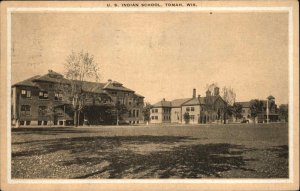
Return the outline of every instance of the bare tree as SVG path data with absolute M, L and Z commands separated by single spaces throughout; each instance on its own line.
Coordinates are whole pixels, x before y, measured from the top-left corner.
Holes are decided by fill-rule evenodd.
M 259 100 L 255 99 L 253 100 L 251 100 L 250 103 L 251 119 L 252 117 L 254 124 L 255 122 L 256 117 L 263 112 L 263 102 Z
M 229 115 L 232 114 L 233 110 L 232 112 L 232 106 L 234 105 L 236 97 L 236 93 L 234 92 L 233 88 L 229 87 L 226 87 L 226 86 L 222 88 L 222 97 L 226 104 L 225 105 L 223 116 L 224 122 L 225 125 L 226 123 L 228 113 Z
M 235 102 L 236 98 L 236 94 L 233 89 L 234 88 L 228 87 L 226 87 L 226 86 L 222 88 L 222 97 L 223 99 L 228 105 L 233 106 Z
M 206 87 L 206 89 L 210 91 L 212 94 L 213 96 L 215 92 L 214 93 L 215 88 L 218 88 L 219 87 L 217 83 L 215 82 L 211 84 L 207 84 Z
M 87 97 L 86 93 L 83 91 L 83 82 L 86 81 L 98 81 L 100 77 L 99 70 L 100 70 L 99 66 L 94 60 L 94 56 L 89 54 L 88 52 L 84 52 L 82 51 L 78 53 L 72 52 L 67 58 L 65 64 L 65 71 L 66 78 L 70 80 L 70 86 L 69 90 L 68 95 L 72 101 L 72 105 L 74 110 L 74 125 L 77 126 L 79 125 L 80 111 L 84 108 L 86 99 Z

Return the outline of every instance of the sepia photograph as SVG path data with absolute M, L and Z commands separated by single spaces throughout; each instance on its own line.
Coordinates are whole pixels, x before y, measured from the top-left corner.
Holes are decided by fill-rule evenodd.
M 292 183 L 298 174 L 294 170 L 299 161 L 295 161 L 294 133 L 298 131 L 294 112 L 299 110 L 295 104 L 295 93 L 298 87 L 293 66 L 298 62 L 292 50 L 300 45 L 294 42 L 294 14 L 298 12 L 294 5 L 256 6 L 203 6 L 196 1 L 166 2 L 111 1 L 102 2 L 101 6 L 69 6 L 17 6 L 5 9 L 7 26 L 6 63 L 6 76 L 3 99 L 7 112 L 2 114 L 6 119 L 1 128 L 6 130 L 7 152 L 6 160 L 8 183 L 55 183 L 72 181 L 76 183 L 113 183 L 117 181 L 128 183 L 175 181 L 183 183 L 202 183 L 206 181 L 228 183 L 232 180 L 247 183 Z

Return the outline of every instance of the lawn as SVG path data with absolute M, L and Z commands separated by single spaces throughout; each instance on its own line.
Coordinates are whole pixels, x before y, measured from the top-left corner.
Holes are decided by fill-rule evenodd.
M 24 128 L 12 129 L 12 178 L 58 178 L 62 179 L 77 178 L 87 178 L 91 179 L 100 178 L 288 178 L 288 131 L 287 124 L 228 124 L 226 125 L 199 125 L 189 126 L 183 125 L 171 126 L 161 125 L 114 127 L 107 126 L 72 128 Z

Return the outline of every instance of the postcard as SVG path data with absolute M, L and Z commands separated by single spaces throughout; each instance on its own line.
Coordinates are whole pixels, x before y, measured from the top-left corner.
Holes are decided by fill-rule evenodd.
M 1 2 L 1 187 L 4 191 L 15 190 L 199 190 L 299 190 L 299 33 L 298 28 L 299 16 L 298 1 L 68 1 L 20 2 Z

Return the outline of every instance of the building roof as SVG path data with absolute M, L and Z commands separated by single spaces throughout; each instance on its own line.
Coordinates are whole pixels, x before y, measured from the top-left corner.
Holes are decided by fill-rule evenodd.
M 267 99 L 271 100 L 269 99 L 275 99 L 275 96 L 274 98 L 271 94 L 270 97 L 269 95 Z
M 59 83 L 70 84 L 71 80 L 66 79 L 63 75 L 58 73 L 51 70 L 49 70 L 48 73 L 42 76 L 38 75 L 12 85 L 12 87 L 15 86 L 27 86 L 40 88 L 37 82 L 42 82 Z M 102 83 L 94 82 L 82 81 L 83 85 L 82 87 L 83 91 L 95 93 L 106 93 L 105 89 L 106 90 L 112 90 L 123 91 L 132 92 L 134 93 L 134 91 L 130 89 L 123 86 L 123 84 L 115 81 L 110 80 L 106 83 Z M 144 96 L 135 93 L 135 96 L 144 98 Z
M 40 77 L 41 76 L 37 75 L 35 76 L 34 76 L 30 78 L 17 83 L 12 85 L 12 87 L 17 86 L 26 86 L 33 87 L 37 87 L 36 83 L 35 83 L 32 81 Z
M 113 81 L 109 80 L 103 88 L 104 89 L 112 90 L 125 91 L 130 92 L 134 92 L 134 91 L 130 89 L 123 86 L 124 85 L 116 81 Z
M 183 105 L 187 106 L 190 105 L 201 105 L 212 104 L 221 96 L 210 96 L 208 97 L 187 98 L 177 99 L 171 101 L 167 101 L 163 100 L 153 105 L 153 107 L 181 107 Z
M 250 102 L 249 101 L 246 101 L 242 102 L 236 102 L 234 103 L 239 104 L 244 108 L 250 108 Z
M 98 93 L 105 93 L 105 90 L 104 92 L 103 88 L 105 84 L 102 83 L 92 82 L 83 81 L 82 83 L 82 87 L 83 91 L 87 92 Z
M 199 98 L 193 98 L 182 105 L 200 105 L 201 103 L 201 96 L 199 100 Z
M 189 101 L 183 104 L 184 105 L 199 105 L 212 104 L 219 98 L 221 97 L 219 96 L 208 96 L 206 97 L 201 97 L 193 98 Z
M 144 98 L 145 97 L 139 94 L 135 93 L 133 94 L 138 97 Z
M 159 102 L 157 102 L 157 103 L 152 106 L 154 107 L 172 107 L 171 104 L 171 103 L 172 102 L 163 100 Z
M 176 99 L 171 101 L 171 106 L 174 107 L 179 107 L 186 102 L 192 99 L 193 98 L 184 98 L 182 99 Z

